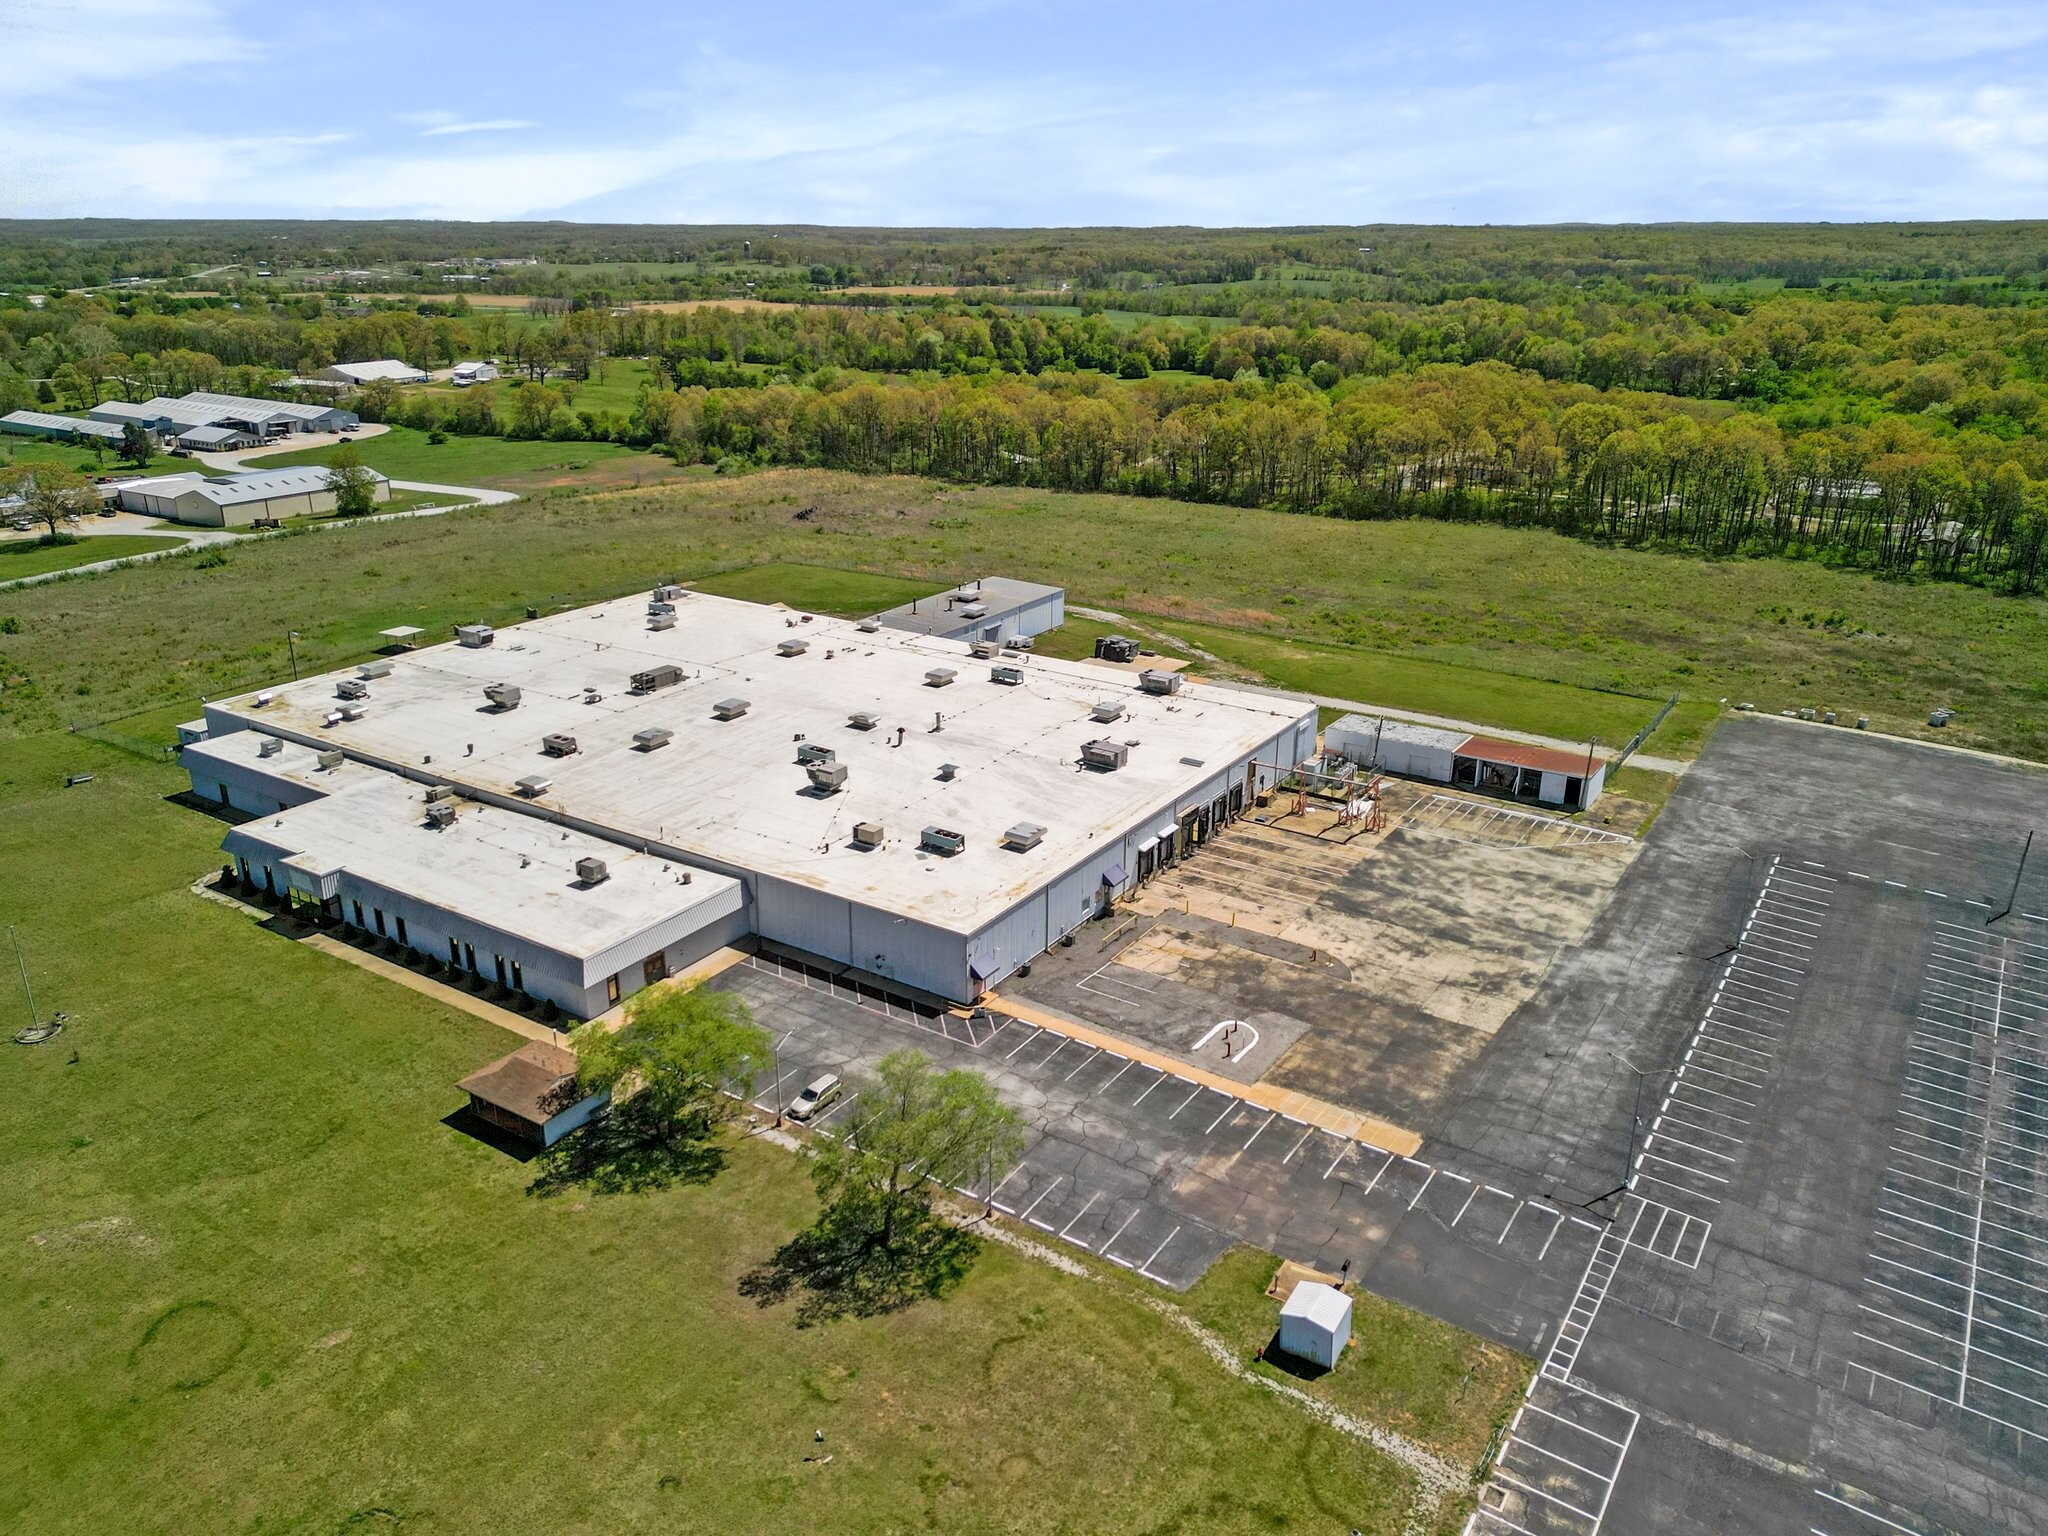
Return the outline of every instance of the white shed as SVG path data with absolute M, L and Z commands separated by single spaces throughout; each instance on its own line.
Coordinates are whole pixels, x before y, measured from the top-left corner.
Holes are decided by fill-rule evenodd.
M 1340 1289 L 1319 1282 L 1303 1281 L 1295 1286 L 1280 1312 L 1280 1348 L 1286 1353 L 1334 1370 L 1351 1335 L 1352 1299 Z

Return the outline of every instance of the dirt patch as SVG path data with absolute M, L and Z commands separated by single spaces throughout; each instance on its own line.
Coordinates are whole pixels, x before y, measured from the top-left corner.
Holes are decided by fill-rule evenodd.
M 29 1241 L 39 1248 L 56 1252 L 77 1249 L 123 1248 L 142 1253 L 154 1253 L 160 1246 L 156 1238 L 135 1226 L 128 1217 L 116 1215 L 80 1222 L 68 1227 L 51 1229 L 29 1235 Z

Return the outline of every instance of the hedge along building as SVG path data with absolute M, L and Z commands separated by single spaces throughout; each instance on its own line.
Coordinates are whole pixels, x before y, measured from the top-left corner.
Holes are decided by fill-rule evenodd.
M 447 786 L 459 801 L 738 883 L 744 933 L 952 1001 L 968 1001 L 1038 955 L 1148 873 L 1178 860 L 1315 749 L 1316 712 L 1307 699 L 1196 682 L 1156 694 L 1122 671 L 1020 654 L 977 658 L 970 643 L 665 588 L 654 595 L 573 610 L 497 632 L 465 625 L 464 640 L 206 706 L 206 741 L 187 751 L 196 786 L 226 784 L 251 804 L 286 801 L 304 779 L 266 783 L 265 756 L 230 743 L 252 730 L 423 786 Z M 346 817 L 324 832 L 323 855 L 348 868 Z M 488 922 L 493 893 L 485 884 L 471 898 L 470 919 Z M 622 996 L 645 981 L 630 963 L 616 974 Z M 439 844 L 410 840 L 422 860 Z

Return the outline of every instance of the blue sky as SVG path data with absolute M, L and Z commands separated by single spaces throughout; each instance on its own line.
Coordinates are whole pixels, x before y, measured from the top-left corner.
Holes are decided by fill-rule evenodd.
M 881 6 L 616 3 L 600 7 L 347 0 L 329 7 L 222 0 L 17 0 L 0 7 L 0 215 L 444 217 L 919 225 L 1203 224 L 2011 217 L 2048 215 L 2048 4 L 1735 1 L 1666 21 L 1657 6 L 1571 3 L 1245 5 L 898 0 Z

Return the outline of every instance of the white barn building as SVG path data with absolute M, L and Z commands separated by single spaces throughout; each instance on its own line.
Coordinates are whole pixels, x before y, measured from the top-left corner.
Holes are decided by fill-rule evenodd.
M 115 489 L 115 498 L 121 509 L 178 522 L 214 527 L 242 527 L 258 522 L 327 514 L 335 510 L 335 495 L 328 485 L 329 471 L 318 466 L 267 470 L 250 470 L 212 474 L 184 473 L 128 481 Z M 378 472 L 365 470 L 372 480 L 372 496 L 377 503 L 390 500 L 390 481 Z

